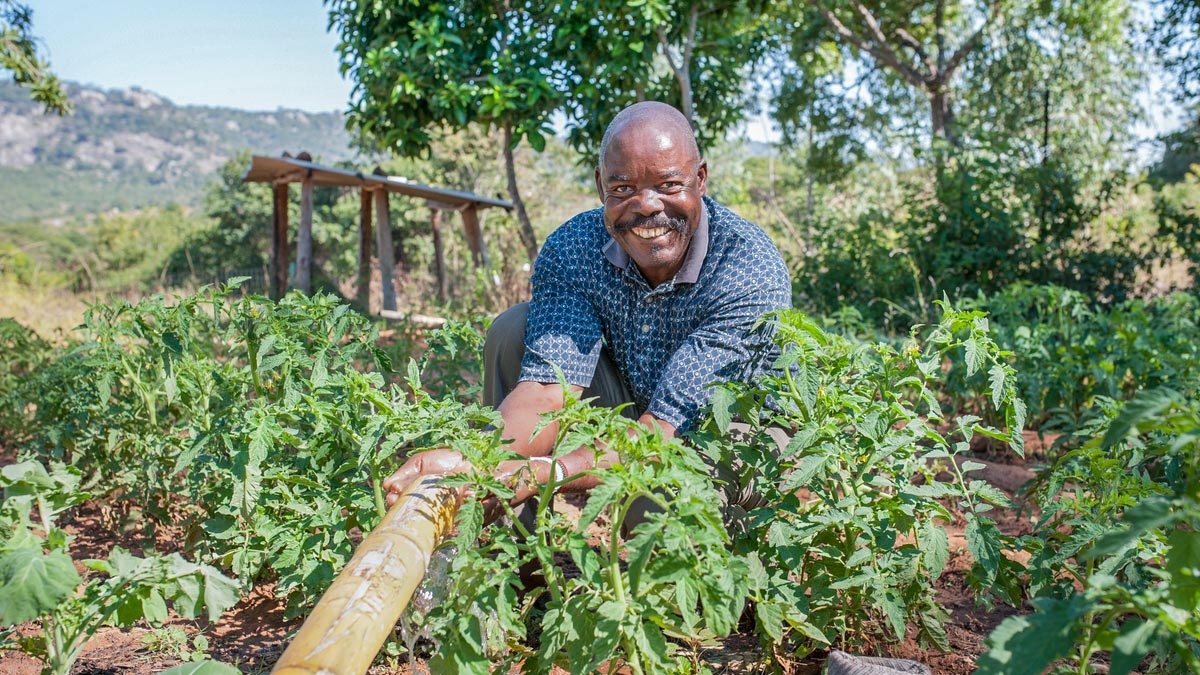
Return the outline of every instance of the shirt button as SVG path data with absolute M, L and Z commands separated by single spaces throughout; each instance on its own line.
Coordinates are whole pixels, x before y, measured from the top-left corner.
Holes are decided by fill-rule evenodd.
M 643 324 L 641 328 L 641 329 L 643 333 L 648 333 L 650 330 L 650 326 L 647 324 Z

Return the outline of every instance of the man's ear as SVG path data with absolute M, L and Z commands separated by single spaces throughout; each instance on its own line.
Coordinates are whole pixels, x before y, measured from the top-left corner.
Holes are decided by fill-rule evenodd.
M 699 194 L 703 197 L 706 193 L 707 179 L 707 165 L 706 160 L 701 159 L 697 174 L 698 181 L 697 186 Z
M 595 184 L 598 197 L 602 204 L 604 203 L 604 191 L 601 179 L 600 167 L 597 166 L 594 173 L 595 179 Z

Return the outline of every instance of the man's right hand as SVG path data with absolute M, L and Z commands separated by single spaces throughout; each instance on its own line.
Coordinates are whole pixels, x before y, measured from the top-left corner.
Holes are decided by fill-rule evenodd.
M 456 474 L 470 471 L 472 466 L 459 452 L 445 448 L 439 448 L 420 452 L 410 457 L 403 466 L 383 481 L 382 485 L 386 493 L 386 502 L 389 509 L 411 484 L 423 476 Z

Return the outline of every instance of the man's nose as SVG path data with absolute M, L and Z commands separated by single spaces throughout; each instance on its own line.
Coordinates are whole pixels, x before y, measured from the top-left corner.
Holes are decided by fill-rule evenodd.
M 653 188 L 647 188 L 639 190 L 635 196 L 637 201 L 634 205 L 635 212 L 643 216 L 648 216 L 656 214 L 663 210 L 663 204 L 660 193 Z

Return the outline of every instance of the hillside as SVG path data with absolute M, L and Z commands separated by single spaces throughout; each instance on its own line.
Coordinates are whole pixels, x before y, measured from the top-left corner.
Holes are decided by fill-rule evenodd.
M 219 166 L 241 149 L 269 155 L 306 150 L 324 162 L 353 158 L 341 113 L 310 113 L 299 111 L 251 112 L 225 108 L 178 105 L 144 89 L 108 90 L 68 83 L 68 94 L 77 110 L 66 118 L 45 114 L 40 106 L 29 99 L 28 92 L 10 82 L 0 81 L 0 212 L 0 222 L 67 216 L 119 208 L 124 209 L 171 203 L 196 204 Z

